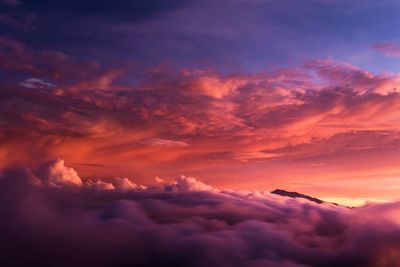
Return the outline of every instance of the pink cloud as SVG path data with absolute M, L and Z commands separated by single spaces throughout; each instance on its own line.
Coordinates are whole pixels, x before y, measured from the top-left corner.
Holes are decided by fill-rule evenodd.
M 49 186 L 52 187 L 75 186 L 82 186 L 82 181 L 75 170 L 72 168 L 64 166 L 64 160 L 58 159 L 45 164 L 40 166 L 37 172 L 37 175 L 42 178 L 44 183 Z
M 186 147 L 190 145 L 186 143 L 181 141 L 172 140 L 160 138 L 151 138 L 149 139 L 143 140 L 139 143 L 142 144 L 152 146 L 157 146 L 174 147 Z
M 203 95 L 218 99 L 228 96 L 234 93 L 241 87 L 246 84 L 246 81 L 241 79 L 240 77 L 226 77 L 222 78 L 215 75 L 204 74 L 197 78 L 193 79 L 191 86 L 195 92 L 198 92 Z
M 176 179 L 177 180 L 173 182 L 166 185 L 165 188 L 166 191 L 179 192 L 199 192 L 203 191 L 210 192 L 217 192 L 218 190 L 209 185 L 206 184 L 200 181 L 199 181 L 192 177 L 180 176 L 180 177 Z
M 99 87 L 106 85 L 109 79 L 116 75 L 113 71 L 105 71 L 97 61 L 80 61 L 65 53 L 59 51 L 47 50 L 37 50 L 19 41 L 4 37 L 0 37 L 0 67 L 3 71 L 23 73 L 49 80 L 87 79 L 94 79 L 94 77 L 98 77 L 99 73 L 104 73 L 108 74 L 96 82 L 101 86 Z
M 400 57 L 400 48 L 397 44 L 388 42 L 384 42 L 386 43 L 378 43 L 373 45 L 372 47 L 376 50 L 383 53 L 385 56 L 392 57 Z

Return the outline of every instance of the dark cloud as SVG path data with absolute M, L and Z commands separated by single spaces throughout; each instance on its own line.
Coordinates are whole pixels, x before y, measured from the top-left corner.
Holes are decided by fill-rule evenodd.
M 77 188 L 73 189 L 66 183 L 50 184 L 46 181 L 71 181 L 71 175 L 78 179 L 73 170 L 56 161 L 41 166 L 35 174 L 28 169 L 5 169 L 0 179 L 0 214 L 2 219 L 0 223 L 0 263 L 4 266 L 197 266 L 216 266 L 333 267 L 337 266 L 368 267 L 394 267 L 399 259 L 400 235 L 397 216 L 398 203 L 376 204 L 353 209 L 327 204 L 318 204 L 308 201 L 275 196 L 267 192 L 247 191 L 219 191 L 192 178 L 182 177 L 164 187 L 145 188 L 131 187 L 122 191 L 107 187 L 95 187 L 92 183 L 76 184 Z
M 139 1 L 117 0 L 112 2 L 103 0 L 97 1 L 86 0 L 82 1 L 75 0 L 71 1 L 49 0 L 43 1 L 28 1 L 24 2 L 24 8 L 31 11 L 38 12 L 45 12 L 67 14 L 75 14 L 76 16 L 93 15 L 102 17 L 108 21 L 119 21 L 123 20 L 132 21 L 145 21 L 156 17 L 163 14 L 163 13 L 171 11 L 183 6 L 190 4 L 193 1 L 172 0 L 174 1 L 160 0 Z
M 22 3 L 22 1 L 18 0 L 1 0 L 0 3 L 0 7 L 4 6 L 2 5 L 9 7 L 17 7 L 21 5 Z
M 340 48 L 339 54 L 357 51 L 371 40 L 363 32 L 366 25 L 370 25 L 369 30 L 371 36 L 380 36 L 381 31 L 398 22 L 398 3 L 394 1 L 381 1 L 377 3 L 369 0 L 367 4 L 351 3 L 344 1 L 229 1 L 203 1 L 161 0 L 139 1 L 118 0 L 113 2 L 88 0 L 76 1 L 43 0 L 45 1 L 4 1 L 11 3 L 21 3 L 14 6 L 6 5 L 4 12 L 0 12 L 0 32 L 12 37 L 22 39 L 36 47 L 47 47 L 71 53 L 82 58 L 90 56 L 109 61 L 127 59 L 144 64 L 152 65 L 167 61 L 183 67 L 214 66 L 223 69 L 256 70 L 277 64 L 284 65 L 299 61 L 307 57 L 326 57 L 333 50 Z M 386 31 L 390 37 L 393 33 Z M 384 15 L 386 20 L 379 19 Z

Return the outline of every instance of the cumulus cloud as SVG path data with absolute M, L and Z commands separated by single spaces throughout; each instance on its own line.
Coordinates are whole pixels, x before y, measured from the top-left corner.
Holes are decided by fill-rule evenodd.
M 83 185 L 84 188 L 98 190 L 112 190 L 122 192 L 126 192 L 134 190 L 143 190 L 147 189 L 147 187 L 143 185 L 138 185 L 134 183 L 129 179 L 125 177 L 124 178 L 116 177 L 118 178 L 113 178 L 109 181 L 105 181 L 100 179 L 94 180 L 90 180 L 86 181 Z
M 32 173 L 29 169 L 25 170 L 30 174 L 26 175 L 28 183 L 34 185 L 44 185 L 49 187 L 66 188 L 81 188 L 99 190 L 111 190 L 123 192 L 134 190 L 144 190 L 148 188 L 145 186 L 136 184 L 126 177 L 117 177 L 106 180 L 98 179 L 82 181 L 77 172 L 73 168 L 65 166 L 65 161 L 61 159 L 57 159 L 40 165 L 36 171 Z
M 89 190 L 83 186 L 78 190 L 68 190 L 50 185 L 40 186 L 30 183 L 35 175 L 27 169 L 5 169 L 0 179 L 0 231 L 1 241 L 0 263 L 5 266 L 209 266 L 318 267 L 322 266 L 383 267 L 396 266 L 399 256 L 400 242 L 398 212 L 400 203 L 374 204 L 352 209 L 329 204 L 317 204 L 310 201 L 283 197 L 260 191 L 217 190 L 193 178 L 182 176 L 167 187 L 154 187 L 142 190 L 118 191 L 100 185 L 98 190 Z M 73 180 L 79 177 L 57 160 L 46 168 L 58 170 L 52 173 L 60 180 Z
M 86 186 L 87 186 L 92 189 L 99 190 L 115 190 L 115 186 L 112 183 L 101 180 L 95 180 L 97 181 L 90 180 L 88 182 L 87 180 Z
M 173 182 L 166 185 L 165 188 L 166 191 L 181 192 L 198 192 L 203 191 L 214 192 L 218 191 L 218 190 L 209 185 L 197 180 L 193 177 L 180 176 L 177 180 Z
M 38 177 L 42 178 L 44 183 L 51 187 L 75 186 L 82 186 L 82 181 L 75 170 L 72 168 L 64 166 L 64 160 L 58 159 L 45 164 L 40 166 L 37 172 Z
M 112 181 L 114 185 L 117 190 L 126 191 L 134 190 L 135 189 L 139 189 L 143 190 L 147 188 L 147 187 L 142 185 L 138 185 L 134 183 L 129 179 L 125 177 L 123 178 L 118 177 L 118 178 L 113 179 L 113 181 Z

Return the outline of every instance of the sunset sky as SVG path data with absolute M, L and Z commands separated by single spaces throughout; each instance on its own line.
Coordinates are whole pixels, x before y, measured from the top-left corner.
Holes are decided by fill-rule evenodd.
M 78 173 L 82 180 L 97 179 L 111 180 L 126 177 L 140 184 L 151 186 L 158 180 L 172 181 L 181 175 L 192 176 L 216 188 L 272 191 L 276 187 L 347 205 L 360 205 L 367 201 L 379 202 L 399 199 L 400 193 L 400 1 L 291 0 L 158 0 L 136 1 L 44 0 L 38 1 L 0 0 L 0 169 L 21 165 L 33 169 L 50 160 L 61 159 Z

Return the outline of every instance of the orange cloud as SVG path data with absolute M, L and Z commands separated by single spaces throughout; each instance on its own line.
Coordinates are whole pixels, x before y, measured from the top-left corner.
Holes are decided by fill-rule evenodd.
M 27 89 L 18 85 L 21 81 L 1 87 L 1 108 L 0 156 L 2 167 L 12 164 L 21 164 L 33 166 L 40 160 L 61 157 L 72 163 L 86 176 L 92 177 L 100 173 L 109 174 L 115 172 L 119 177 L 136 176 L 142 184 L 156 176 L 170 177 L 182 174 L 198 175 L 227 186 L 242 185 L 246 180 L 249 186 L 271 186 L 274 182 L 288 186 L 300 179 L 311 180 L 313 184 L 344 173 L 351 166 L 344 162 L 334 170 L 330 169 L 342 158 L 347 157 L 354 164 L 362 161 L 360 154 L 376 151 L 390 155 L 399 149 L 400 94 L 397 90 L 399 75 L 374 74 L 342 62 L 328 61 L 312 61 L 299 68 L 277 70 L 266 73 L 240 74 L 224 74 L 213 71 L 187 70 L 178 72 L 168 69 L 160 69 L 136 76 L 132 71 L 133 82 L 122 85 L 118 83 L 130 70 L 96 67 L 90 67 L 69 57 L 43 51 L 36 51 L 16 41 L 2 39 L 1 45 L 12 51 L 9 55 L 0 54 L 5 60 L 4 69 L 12 59 L 18 61 L 21 66 L 29 66 L 43 57 L 57 65 L 56 70 L 63 74 L 58 76 L 45 68 L 41 70 L 18 67 L 18 71 L 24 71 L 44 81 L 58 86 L 45 88 L 37 87 Z M 63 69 L 76 63 L 84 74 L 77 74 Z M 367 167 L 376 172 L 382 166 L 370 161 Z M 398 166 L 388 155 L 387 165 Z M 309 178 L 309 173 L 321 171 L 316 176 Z M 252 181 L 248 181 L 247 175 L 253 175 Z M 264 174 L 266 169 L 270 173 L 269 177 Z M 232 175 L 239 176 L 234 179 L 228 179 Z M 283 180 L 278 180 L 280 170 L 281 175 Z M 316 166 L 316 162 L 325 164 Z

